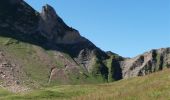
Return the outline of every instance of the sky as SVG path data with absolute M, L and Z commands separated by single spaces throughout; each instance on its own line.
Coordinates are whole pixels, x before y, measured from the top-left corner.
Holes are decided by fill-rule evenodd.
M 82 36 L 87 38 L 100 48 L 105 51 L 111 51 L 125 57 L 133 57 L 152 49 L 162 48 L 166 47 L 170 47 L 170 0 L 24 0 L 29 4 L 38 11 L 41 12 L 42 6 L 48 4 L 52 6 L 56 11 L 59 16 L 64 20 L 66 24 L 78 30 Z

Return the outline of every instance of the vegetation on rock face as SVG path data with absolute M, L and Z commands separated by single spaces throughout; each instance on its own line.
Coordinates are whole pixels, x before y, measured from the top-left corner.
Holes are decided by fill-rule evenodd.
M 169 63 L 170 61 L 169 62 L 170 57 L 168 56 L 170 53 L 170 48 L 161 48 L 163 49 L 152 50 L 150 51 L 135 57 L 130 59 L 125 59 L 125 60 L 121 62 L 121 65 L 123 72 L 122 74 L 124 79 L 125 78 L 133 77 L 146 75 L 154 72 L 162 70 L 166 68 L 168 68 L 167 63 Z
M 100 79 L 102 81 L 107 82 L 108 76 L 108 69 L 104 63 L 103 64 L 102 60 L 98 59 L 97 57 L 93 57 L 93 59 L 91 63 L 91 67 L 90 72 L 92 75 L 93 76 L 97 79 Z

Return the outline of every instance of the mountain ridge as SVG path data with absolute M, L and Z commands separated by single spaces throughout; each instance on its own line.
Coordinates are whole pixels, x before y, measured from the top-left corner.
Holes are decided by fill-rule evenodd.
M 21 86 L 21 91 L 23 87 L 36 88 L 52 84 L 79 84 L 90 83 L 111 82 L 125 78 L 127 78 L 146 75 L 163 69 L 170 67 L 170 48 L 166 48 L 157 50 L 153 50 L 148 53 L 143 54 L 133 58 L 124 58 L 117 54 L 110 52 L 105 52 L 96 46 L 90 41 L 84 37 L 75 29 L 66 25 L 64 21 L 57 15 L 55 11 L 50 5 L 46 5 L 42 7 L 42 12 L 38 12 L 22 0 L 2 0 L 0 4 L 0 48 L 1 52 L 0 61 L 0 82 L 2 79 L 2 85 L 5 87 L 16 86 Z

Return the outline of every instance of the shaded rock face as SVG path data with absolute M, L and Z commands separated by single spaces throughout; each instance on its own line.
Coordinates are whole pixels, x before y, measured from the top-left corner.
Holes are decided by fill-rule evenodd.
M 22 0 L 9 0 L 11 4 L 18 4 L 22 2 Z
M 80 35 L 78 31 L 66 25 L 62 19 L 58 16 L 53 8 L 49 5 L 45 5 L 44 7 L 43 5 L 42 12 L 40 14 L 41 18 L 40 19 L 39 25 L 39 29 L 42 35 L 46 37 L 47 37 L 48 40 L 54 42 L 58 44 L 70 44 L 78 42 L 83 39 Z
M 33 38 L 32 36 L 36 36 L 37 34 L 35 35 L 37 27 L 38 27 L 38 23 L 39 17 L 38 13 L 31 7 L 27 4 L 21 0 L 2 0 L 0 4 L 0 13 L 1 11 L 0 18 L 0 35 L 2 36 L 6 36 L 14 38 L 17 38 L 18 40 L 27 41 L 31 38 L 25 38 L 29 36 Z
M 137 76 L 141 76 L 145 75 L 161 70 L 165 68 L 169 68 L 170 66 L 170 48 L 163 49 L 162 47 L 162 49 L 154 50 L 150 51 L 131 59 L 126 59 L 126 60 L 121 62 L 122 73 L 122 77 L 124 78 L 128 78 Z
M 112 79 L 117 80 L 119 80 L 123 78 L 122 75 L 122 71 L 121 66 L 119 62 L 119 60 L 113 59 L 112 62 L 112 70 L 111 68 L 112 72 Z

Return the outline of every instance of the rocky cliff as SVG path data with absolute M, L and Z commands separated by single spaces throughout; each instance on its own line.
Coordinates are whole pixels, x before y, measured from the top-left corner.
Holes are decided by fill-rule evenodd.
M 170 48 L 161 48 L 163 49 L 159 49 L 157 50 L 155 49 L 145 53 L 133 58 L 129 59 L 125 59 L 125 60 L 120 62 L 122 70 L 122 74 L 123 78 L 128 78 L 137 76 L 141 76 L 145 75 L 158 71 L 163 70 L 165 68 L 169 68 L 170 66 Z

